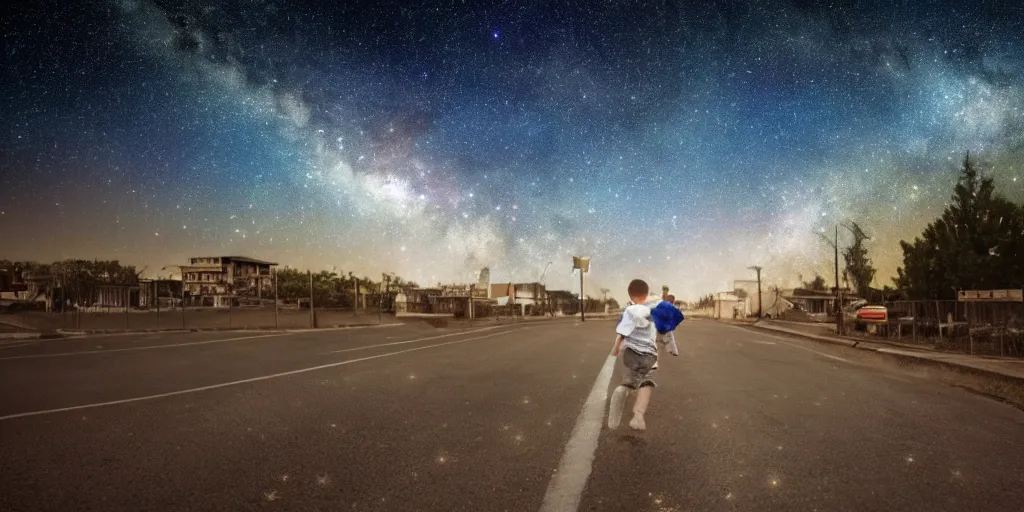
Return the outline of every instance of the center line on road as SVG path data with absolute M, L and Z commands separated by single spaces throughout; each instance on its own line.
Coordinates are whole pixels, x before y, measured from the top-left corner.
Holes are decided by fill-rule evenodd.
M 12 414 L 0 417 L 0 421 L 19 418 L 49 414 L 130 403 L 199 392 L 243 384 L 267 380 L 336 367 L 349 364 L 433 348 L 493 337 L 529 329 L 528 327 L 491 334 L 402 350 L 389 353 L 375 355 L 279 373 L 182 390 L 126 399 L 46 410 Z
M 95 350 L 57 353 L 47 354 L 35 354 L 4 357 L 0 357 L 0 360 L 33 359 L 40 358 L 61 357 L 88 354 L 94 354 L 118 352 L 147 350 L 199 345 L 219 343 L 252 339 L 287 336 L 291 333 L 278 333 L 263 335 L 251 336 L 183 343 L 159 345 L 140 347 L 132 347 L 116 349 Z
M 609 354 L 602 368 L 579 415 L 556 472 L 549 484 L 539 512 L 569 512 L 577 510 L 583 491 L 591 473 L 603 421 L 608 389 L 617 358 Z
M 496 329 L 503 326 L 492 326 L 483 328 L 460 332 L 446 334 L 428 337 L 402 341 L 379 344 L 367 346 L 344 349 L 336 350 L 323 353 L 326 354 L 331 354 L 347 352 L 370 349 L 380 347 L 405 344 L 462 335 Z

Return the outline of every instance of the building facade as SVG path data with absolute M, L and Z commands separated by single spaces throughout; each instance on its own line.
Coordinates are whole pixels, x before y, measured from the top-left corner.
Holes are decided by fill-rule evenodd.
M 272 294 L 272 269 L 278 264 L 246 257 L 234 256 L 219 256 L 215 257 L 190 257 L 190 264 L 181 268 L 186 303 L 190 306 L 229 307 L 240 298 L 250 298 L 261 299 L 265 295 Z

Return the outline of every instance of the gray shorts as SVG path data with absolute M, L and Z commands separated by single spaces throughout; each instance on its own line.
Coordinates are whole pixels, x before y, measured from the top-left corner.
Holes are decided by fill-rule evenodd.
M 637 352 L 630 348 L 625 348 L 622 357 L 624 368 L 622 385 L 632 389 L 638 389 L 645 386 L 656 387 L 656 384 L 652 378 L 654 371 L 652 367 L 657 360 L 657 356 Z

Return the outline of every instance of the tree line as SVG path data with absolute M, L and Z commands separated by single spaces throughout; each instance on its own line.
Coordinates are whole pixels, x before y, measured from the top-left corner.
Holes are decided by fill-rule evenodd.
M 392 275 L 386 280 L 375 281 L 368 277 L 358 277 L 352 272 L 345 273 L 322 271 L 311 274 L 303 270 L 287 267 L 276 270 L 278 297 L 283 300 L 309 299 L 312 285 L 312 297 L 315 305 L 320 306 L 351 307 L 354 303 L 356 296 L 365 294 L 376 295 L 383 293 L 395 293 L 407 287 L 417 287 L 416 282 L 408 281 L 396 275 Z
M 0 259 L 0 268 L 11 274 L 18 274 L 17 278 L 42 277 L 48 276 L 62 288 L 67 297 L 85 298 L 90 296 L 98 285 L 138 286 L 141 272 L 133 265 L 122 264 L 119 260 L 97 260 L 69 259 L 48 263 Z M 312 294 L 315 305 L 349 307 L 354 304 L 356 293 L 373 295 L 388 291 L 394 293 L 405 287 L 417 285 L 396 275 L 391 275 L 388 281 L 356 276 L 353 272 L 345 273 L 323 271 L 312 273 Z M 296 268 L 284 267 L 276 270 L 278 297 L 283 300 L 309 299 L 310 295 L 310 273 Z M 256 295 L 252 290 L 235 290 L 242 295 Z

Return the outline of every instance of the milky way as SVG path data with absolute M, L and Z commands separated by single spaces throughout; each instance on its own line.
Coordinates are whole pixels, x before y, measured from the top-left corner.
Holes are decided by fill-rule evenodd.
M 122 0 L 14 8 L 3 12 L 0 232 L 5 240 L 0 257 L 49 260 L 63 257 L 118 258 L 141 267 L 176 264 L 193 255 L 242 254 L 315 269 L 333 268 L 373 276 L 388 270 L 425 284 L 469 280 L 481 266 L 490 266 L 494 280 L 526 281 L 545 276 L 550 287 L 572 287 L 571 255 L 592 256 L 591 294 L 606 286 L 618 292 L 632 276 L 670 285 L 683 297 L 718 291 L 753 275 L 746 267 L 760 264 L 769 283 L 790 285 L 831 268 L 830 249 L 817 235 L 843 221 L 856 220 L 874 237 L 868 246 L 879 270 L 877 285 L 887 284 L 900 260 L 898 240 L 913 238 L 944 207 L 965 151 L 978 155 L 1004 195 L 1024 200 L 1024 15 L 1018 2 L 749 2 L 417 2 L 414 8 L 375 2 L 159 2 Z

